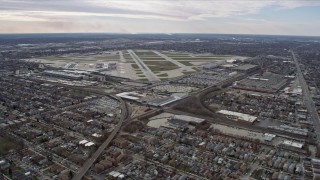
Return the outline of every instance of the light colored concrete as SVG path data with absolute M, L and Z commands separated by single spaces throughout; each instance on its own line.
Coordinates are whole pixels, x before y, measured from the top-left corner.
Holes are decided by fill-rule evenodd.
M 124 52 L 120 51 L 119 50 L 120 62 L 125 63 L 126 61 L 126 60 L 123 55 L 123 53 Z
M 134 52 L 135 51 L 129 50 L 128 51 L 129 53 L 132 58 L 138 66 L 139 68 L 144 74 L 149 81 L 160 81 L 160 80 L 149 68 Z

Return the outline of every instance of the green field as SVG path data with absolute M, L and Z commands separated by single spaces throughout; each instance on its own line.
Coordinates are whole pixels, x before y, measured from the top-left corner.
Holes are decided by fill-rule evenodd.
M 156 76 L 160 77 L 168 77 L 168 74 L 167 73 L 163 73 Z
M 160 71 L 167 71 L 172 70 L 180 68 L 179 67 L 169 61 L 144 61 L 144 62 L 151 70 L 151 71 L 155 72 L 155 71 L 159 72 Z
M 229 55 L 199 55 L 194 57 L 210 57 L 208 58 L 213 57 L 233 57 Z
M 131 64 L 131 67 L 134 69 L 139 69 L 140 70 L 138 65 L 136 64 Z
M 185 76 L 186 75 L 192 74 L 198 72 L 196 71 L 184 71 L 182 72 Z
M 190 58 L 194 58 L 190 56 L 167 56 L 173 59 L 177 59 L 175 58 L 179 59 L 183 59 L 186 58 L 186 59 Z
M 165 59 L 161 58 L 162 57 L 152 58 L 147 57 L 149 58 L 142 58 L 140 57 L 141 60 L 146 61 L 153 60 L 157 61 L 161 61 L 161 60 L 165 61 Z
M 8 139 L 4 138 L 5 137 L 0 137 L 0 155 L 3 154 L 7 153 L 9 150 L 15 148 L 15 144 Z
M 94 61 L 92 62 L 99 61 L 116 61 L 120 59 L 119 55 L 89 55 L 87 56 L 62 56 L 64 57 L 60 56 L 54 57 L 56 56 L 41 57 L 40 59 L 51 61 L 60 61 L 69 62 L 73 61 L 80 62 L 89 62 Z
M 191 64 L 190 61 L 177 61 L 184 65 L 189 66 L 193 66 L 192 62 Z
M 176 53 L 172 52 L 174 53 L 162 52 L 162 54 L 164 54 L 168 56 L 190 56 L 186 53 Z
M 201 71 L 200 70 L 200 69 L 196 67 L 193 67 L 191 68 L 197 72 Z
M 151 51 L 134 51 L 135 54 L 139 56 L 141 55 L 142 56 L 156 56 L 158 55 Z
M 209 58 L 205 57 L 201 58 L 202 57 L 190 57 L 186 58 L 172 58 L 179 61 L 183 60 L 192 61 L 211 61 L 220 60 L 224 60 L 228 58 L 224 57 L 213 57 Z
M 170 78 L 160 78 L 161 81 L 165 81 L 169 79 Z

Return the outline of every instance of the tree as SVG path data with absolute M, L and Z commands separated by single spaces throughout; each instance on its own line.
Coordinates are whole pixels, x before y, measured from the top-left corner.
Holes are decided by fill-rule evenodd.
M 320 145 L 317 145 L 316 155 L 314 155 L 318 158 L 320 158 Z
M 11 167 L 10 167 L 8 171 L 9 176 L 12 178 L 12 172 L 13 174 Z

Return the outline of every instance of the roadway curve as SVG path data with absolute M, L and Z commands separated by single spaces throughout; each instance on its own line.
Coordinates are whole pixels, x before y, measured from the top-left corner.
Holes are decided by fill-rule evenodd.
M 121 102 L 122 108 L 121 108 L 122 110 L 121 117 L 118 123 L 113 131 L 109 136 L 106 141 L 102 144 L 100 146 L 92 156 L 88 159 L 87 160 L 79 170 L 77 174 L 71 179 L 74 180 L 81 180 L 82 178 L 90 168 L 93 164 L 99 157 L 105 149 L 105 148 L 109 146 L 109 145 L 121 128 L 123 123 L 128 117 L 128 111 L 126 103 L 121 99 L 119 98 L 113 97 L 117 99 Z
M 297 75 L 301 86 L 302 88 L 304 101 L 307 108 L 309 114 L 314 123 L 315 132 L 317 136 L 317 142 L 320 143 L 320 120 L 319 115 L 317 111 L 316 107 L 310 92 L 307 84 L 305 80 L 301 69 L 297 58 L 293 50 L 290 50 L 290 52 L 295 63 L 297 71 Z

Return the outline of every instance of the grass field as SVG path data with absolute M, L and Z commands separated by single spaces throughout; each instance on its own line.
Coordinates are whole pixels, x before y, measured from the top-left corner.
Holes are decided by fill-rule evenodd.
M 139 55 L 144 56 L 156 56 L 158 55 L 151 51 L 134 51 L 136 55 L 141 56 Z
M 139 69 L 139 66 L 136 64 L 131 64 L 131 67 L 134 69 Z
M 164 66 L 176 66 L 176 65 L 169 61 L 145 61 L 143 62 L 147 65 L 151 65 Z
M 172 63 L 168 61 L 144 61 L 144 62 L 151 70 L 151 71 L 155 72 L 156 70 L 156 72 L 161 71 L 167 71 L 172 70 L 180 68 L 179 67 Z
M 200 69 L 196 67 L 193 67 L 191 68 L 197 72 L 201 71 L 200 70 Z
M 185 76 L 186 75 L 192 74 L 197 72 L 195 71 L 184 71 L 182 72 Z
M 87 56 L 60 56 L 54 57 L 56 56 L 41 57 L 40 59 L 51 61 L 60 61 L 69 62 L 73 61 L 82 62 L 87 62 L 104 61 L 110 61 L 119 60 L 120 56 L 118 55 L 89 55 Z
M 168 74 L 167 73 L 163 73 L 156 76 L 160 77 L 168 77 Z
M 180 59 L 185 59 L 192 58 L 194 57 L 186 56 L 167 56 L 173 59 L 177 59 L 175 58 Z
M 191 64 L 190 61 L 177 61 L 184 65 L 189 66 L 193 66 L 192 62 Z
M 151 58 L 147 57 L 146 58 L 142 57 L 140 57 L 141 60 L 146 61 L 153 60 L 160 61 L 164 61 L 166 60 L 160 57 L 153 58 L 155 57 Z
M 198 57 L 233 57 L 229 55 L 197 55 L 199 56 L 195 56 Z
M 207 58 L 209 57 L 202 57 L 204 58 L 200 57 L 189 57 L 187 58 L 172 58 L 175 60 L 182 61 L 180 60 L 195 61 L 210 61 L 221 60 L 225 60 L 229 58 L 224 57 L 213 57 Z
M 186 53 L 179 53 L 171 52 L 173 53 L 165 52 L 161 52 L 164 54 L 168 56 L 188 56 L 188 54 Z
M 161 81 L 165 81 L 169 79 L 170 78 L 160 78 Z
M 15 144 L 9 140 L 3 137 L 0 137 L 0 154 L 4 154 L 8 152 L 9 150 L 14 148 L 15 146 Z

